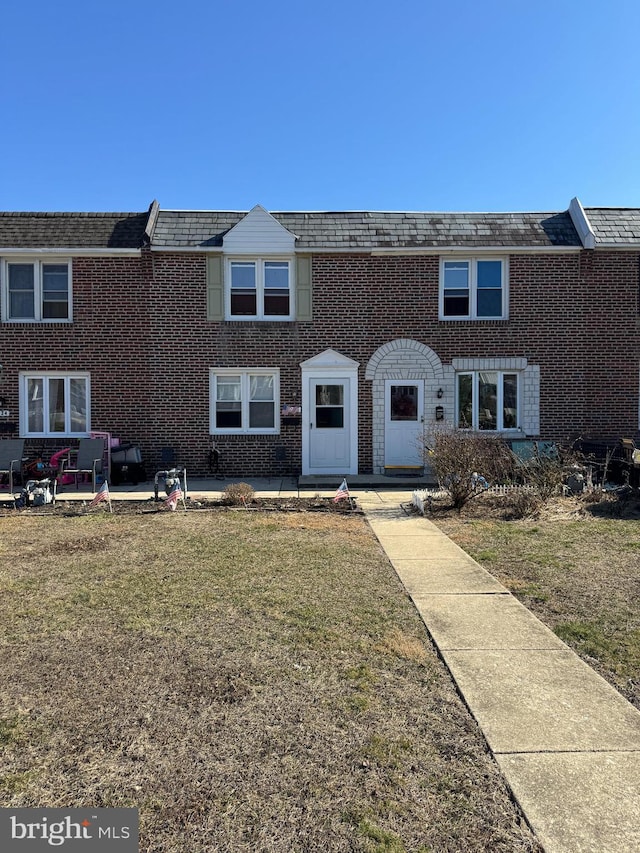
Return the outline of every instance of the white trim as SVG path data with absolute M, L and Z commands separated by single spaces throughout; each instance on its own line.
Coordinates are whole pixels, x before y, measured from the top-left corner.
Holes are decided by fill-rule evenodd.
M 150 245 L 150 251 L 160 253 L 164 252 L 172 254 L 183 253 L 190 253 L 210 255 L 223 255 L 223 246 L 209 247 L 211 246 L 158 246 Z
M 21 370 L 19 374 L 19 432 L 22 437 L 64 438 L 71 437 L 87 437 L 91 430 L 91 379 L 89 371 L 40 370 Z M 86 379 L 86 431 L 80 432 L 67 431 L 63 432 L 52 432 L 45 430 L 38 432 L 28 432 L 28 423 L 27 381 L 31 379 L 43 379 L 60 378 L 65 380 L 72 379 Z M 46 407 L 43 411 L 43 426 L 45 425 L 47 417 Z M 65 417 L 69 414 L 65 411 Z
M 579 236 L 585 249 L 594 249 L 596 242 L 596 238 L 586 213 L 578 198 L 574 197 L 570 203 L 569 210 L 569 214 Z
M 280 369 L 272 367 L 237 367 L 209 367 L 209 431 L 211 435 L 240 435 L 244 436 L 263 435 L 272 435 L 280 433 Z M 243 425 L 239 428 L 216 428 L 215 409 L 217 400 L 215 392 L 217 376 L 241 376 L 241 422 Z M 249 409 L 250 397 L 243 392 L 248 392 L 247 384 L 249 376 L 273 376 L 274 427 L 264 428 L 249 428 Z
M 593 251 L 603 250 L 610 251 L 638 251 L 640 248 L 640 240 L 635 242 L 630 242 L 625 244 L 598 242 Z
M 327 372 L 338 372 L 341 370 L 348 371 L 357 370 L 360 363 L 331 348 L 328 348 L 322 352 L 302 362 L 300 366 L 305 371 L 311 372 L 315 371 L 323 374 Z
M 447 246 L 425 247 L 389 248 L 361 247 L 325 247 L 298 245 L 293 252 L 308 255 L 324 254 L 347 255 L 388 256 L 427 256 L 451 254 L 481 255 L 488 254 L 578 254 L 583 250 L 583 246 L 567 247 L 557 247 L 551 246 L 539 247 L 517 246 Z M 150 245 L 150 251 L 160 253 L 164 252 L 171 253 L 222 254 L 224 250 L 221 246 L 212 247 L 208 246 L 166 246 Z M 617 248 L 629 248 L 629 246 L 621 246 L 618 243 Z
M 61 255 L 79 257 L 122 256 L 139 256 L 143 253 L 141 249 L 91 249 L 85 248 L 63 247 L 44 248 L 36 246 L 30 248 L 0 247 L 0 255 L 6 256 L 9 255 Z
M 450 245 L 449 246 L 394 248 L 375 248 L 370 250 L 371 255 L 443 255 L 450 254 L 483 255 L 488 254 L 492 255 L 519 254 L 579 254 L 582 250 L 582 246 L 568 247 L 544 246 L 540 247 L 515 245 L 507 246 L 480 246 Z M 366 253 L 368 250 L 346 249 L 312 249 L 308 251 Z

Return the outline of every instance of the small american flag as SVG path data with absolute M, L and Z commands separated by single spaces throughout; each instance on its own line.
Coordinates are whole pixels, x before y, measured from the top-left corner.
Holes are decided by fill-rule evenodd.
M 349 499 L 350 496 L 347 483 L 345 478 L 336 492 L 333 502 L 337 502 L 343 499 Z
M 165 502 L 165 506 L 167 506 L 170 510 L 175 511 L 177 508 L 178 501 L 182 499 L 183 495 L 180 484 L 178 481 L 173 486 L 169 495 Z
M 92 507 L 97 505 L 102 501 L 107 501 L 111 510 L 111 504 L 109 490 L 107 481 L 105 480 L 100 488 L 88 506 Z

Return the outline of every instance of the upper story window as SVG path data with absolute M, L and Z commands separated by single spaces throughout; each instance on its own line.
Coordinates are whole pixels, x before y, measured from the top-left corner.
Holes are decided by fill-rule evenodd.
M 90 402 L 90 382 L 88 373 L 54 372 L 21 373 L 20 380 L 20 434 L 27 437 L 86 436 L 89 430 Z
M 293 319 L 292 290 L 292 261 L 284 259 L 242 258 L 227 260 L 227 272 L 226 314 L 229 319 L 287 320 Z
M 62 322 L 71 320 L 71 261 L 62 259 L 30 260 L 22 259 L 5 260 L 2 267 L 2 317 L 5 322 Z
M 442 260 L 440 274 L 440 319 L 503 319 L 507 317 L 507 260 L 502 258 L 466 258 L 460 259 Z

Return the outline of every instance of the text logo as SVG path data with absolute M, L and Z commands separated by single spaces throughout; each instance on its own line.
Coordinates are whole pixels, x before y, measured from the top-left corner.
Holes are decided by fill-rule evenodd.
M 72 808 L 68 809 L 50 808 L 39 809 L 25 808 L 11 809 L 0 809 L 0 849 L 5 853 L 39 853 L 56 849 L 71 853 L 139 853 L 138 834 L 139 825 L 138 810 L 133 808 Z

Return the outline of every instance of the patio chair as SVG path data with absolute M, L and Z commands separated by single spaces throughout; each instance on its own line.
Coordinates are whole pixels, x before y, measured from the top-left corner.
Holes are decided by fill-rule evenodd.
M 62 482 L 65 474 L 74 474 L 76 488 L 78 488 L 78 477 L 82 474 L 91 474 L 93 491 L 95 492 L 97 475 L 103 472 L 103 458 L 105 447 L 104 439 L 100 438 L 94 439 L 84 438 L 79 440 L 78 450 L 73 453 L 75 460 L 63 460 L 60 472 Z
M 9 491 L 13 493 L 14 476 L 21 477 L 25 439 L 4 439 L 0 441 L 0 475 L 8 475 L 9 487 Z

